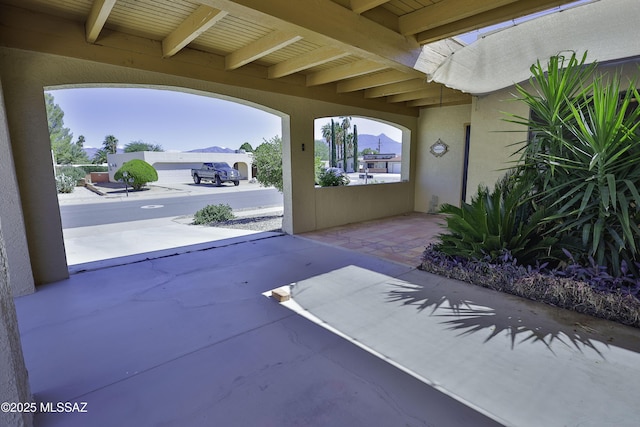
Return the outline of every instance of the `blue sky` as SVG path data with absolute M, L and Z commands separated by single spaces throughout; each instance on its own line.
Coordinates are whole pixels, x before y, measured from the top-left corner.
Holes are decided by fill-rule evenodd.
M 47 91 L 54 96 L 54 102 L 64 110 L 64 125 L 72 131 L 74 143 L 80 135 L 85 135 L 85 147 L 100 147 L 106 135 L 111 134 L 118 138 L 120 147 L 132 141 L 141 140 L 148 143 L 161 145 L 165 151 L 183 151 L 214 146 L 236 149 L 244 142 L 249 142 L 254 148 L 266 139 L 282 135 L 280 117 L 237 103 L 216 98 L 166 90 L 134 88 L 78 88 Z M 353 123 L 358 124 L 358 133 L 377 135 L 383 133 L 397 141 L 401 142 L 401 130 L 375 121 L 354 118 Z M 316 120 L 316 138 L 322 138 L 319 129 L 326 120 Z

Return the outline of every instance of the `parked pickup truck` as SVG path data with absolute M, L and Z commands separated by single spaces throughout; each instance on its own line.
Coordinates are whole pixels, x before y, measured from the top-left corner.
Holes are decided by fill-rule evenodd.
M 219 186 L 223 182 L 232 182 L 235 186 L 239 185 L 240 174 L 238 170 L 232 168 L 225 162 L 215 162 L 211 163 L 204 163 L 200 169 L 191 169 L 192 178 L 195 184 L 199 184 L 204 180 L 214 182 Z

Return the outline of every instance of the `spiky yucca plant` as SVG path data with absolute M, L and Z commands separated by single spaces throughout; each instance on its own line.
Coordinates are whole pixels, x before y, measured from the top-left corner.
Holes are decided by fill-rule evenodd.
M 531 197 L 540 205 L 545 207 L 550 214 L 542 221 L 548 225 L 546 234 L 560 237 L 561 242 L 580 242 L 577 259 L 589 264 L 591 258 L 615 275 L 620 275 L 625 266 L 635 270 L 635 263 L 640 260 L 637 243 L 640 238 L 640 170 L 637 166 L 640 162 L 640 108 L 637 102 L 640 97 L 633 81 L 623 87 L 618 74 L 608 78 L 594 75 L 595 64 L 585 65 L 586 53 L 579 62 L 574 54 L 569 59 L 554 56 L 549 60 L 546 72 L 539 62 L 532 66 L 531 90 L 517 85 L 520 99 L 531 108 L 530 119 L 512 116 L 507 120 L 528 126 L 532 136 L 522 150 L 518 172 L 523 178 L 531 183 Z

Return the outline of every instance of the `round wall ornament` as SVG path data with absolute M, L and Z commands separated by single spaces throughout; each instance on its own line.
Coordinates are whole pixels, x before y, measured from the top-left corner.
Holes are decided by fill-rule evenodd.
M 437 157 L 441 157 L 442 156 L 448 152 L 448 145 L 445 143 L 440 139 L 438 139 L 430 148 L 430 153 Z

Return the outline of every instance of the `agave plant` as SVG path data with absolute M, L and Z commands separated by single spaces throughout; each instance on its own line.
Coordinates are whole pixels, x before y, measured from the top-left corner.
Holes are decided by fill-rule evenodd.
M 526 202 L 529 188 L 526 182 L 514 180 L 510 181 L 502 180 L 491 193 L 487 188 L 480 188 L 477 195 L 469 204 L 463 202 L 461 207 L 446 204 L 441 207 L 440 212 L 446 215 L 447 232 L 439 235 L 440 243 L 436 245 L 436 249 L 448 255 L 480 260 L 497 261 L 506 254 L 510 254 L 519 264 L 530 265 L 550 259 L 556 239 L 550 236 L 542 237 L 538 231 L 539 224 L 545 216 L 544 210 L 532 211 L 530 204 Z

